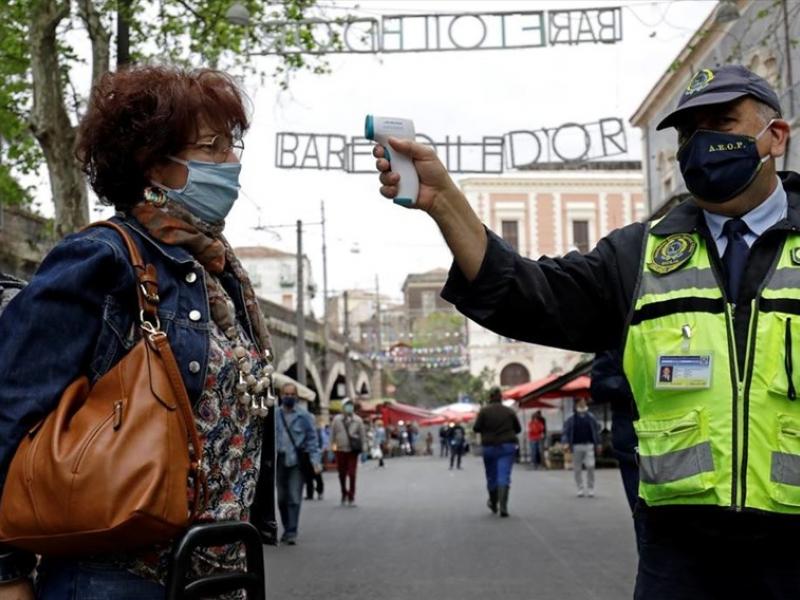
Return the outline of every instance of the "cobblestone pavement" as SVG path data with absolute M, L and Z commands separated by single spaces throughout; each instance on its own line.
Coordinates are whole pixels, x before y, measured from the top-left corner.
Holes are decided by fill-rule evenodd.
M 513 470 L 509 519 L 499 519 L 487 510 L 481 460 L 475 457 L 466 457 L 463 470 L 449 471 L 444 459 L 429 457 L 388 459 L 386 469 L 378 469 L 373 461 L 359 466 L 356 508 L 340 507 L 336 473 L 325 473 L 326 496 L 323 501 L 303 501 L 298 546 L 266 547 L 267 597 L 278 600 L 412 600 L 534 600 L 539 599 L 578 600 L 621 600 L 631 598 L 636 562 L 632 524 L 618 471 L 607 469 L 597 471 L 597 498 L 576 498 L 571 471 L 531 471 L 517 464 Z

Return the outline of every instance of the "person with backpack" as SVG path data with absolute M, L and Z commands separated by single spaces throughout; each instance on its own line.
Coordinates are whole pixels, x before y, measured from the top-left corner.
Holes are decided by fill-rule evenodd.
M 344 399 L 342 406 L 342 414 L 336 415 L 331 424 L 331 446 L 336 455 L 337 468 L 341 491 L 341 505 L 355 507 L 356 473 L 360 455 L 367 446 L 366 432 L 363 421 L 355 412 L 355 405 L 351 399 Z

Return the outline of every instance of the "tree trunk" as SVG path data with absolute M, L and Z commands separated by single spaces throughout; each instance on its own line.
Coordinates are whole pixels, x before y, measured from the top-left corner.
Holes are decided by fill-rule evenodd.
M 61 21 L 70 15 L 70 0 L 33 0 L 31 4 L 30 39 L 33 104 L 31 115 L 31 130 L 42 148 L 48 168 L 51 190 L 55 207 L 55 234 L 60 237 L 79 229 L 89 223 L 88 195 L 85 180 L 74 155 L 76 132 L 70 121 L 64 98 L 64 83 L 62 79 L 56 40 L 56 28 Z
M 87 29 L 92 46 L 92 84 L 96 83 L 100 76 L 109 70 L 110 60 L 110 41 L 111 35 L 109 31 L 103 26 L 102 21 L 95 5 L 94 0 L 78 0 L 78 9 L 80 17 Z

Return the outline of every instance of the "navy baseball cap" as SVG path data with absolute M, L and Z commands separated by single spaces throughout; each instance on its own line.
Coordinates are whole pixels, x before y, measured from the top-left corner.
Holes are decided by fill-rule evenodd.
M 781 110 L 778 96 L 767 81 L 741 65 L 725 65 L 714 69 L 702 69 L 694 75 L 679 99 L 676 109 L 672 112 L 657 125 L 656 129 L 661 130 L 668 127 L 674 127 L 681 121 L 680 117 L 688 110 L 699 107 L 725 103 L 732 101 L 745 96 L 750 96 L 770 106 L 780 114 Z

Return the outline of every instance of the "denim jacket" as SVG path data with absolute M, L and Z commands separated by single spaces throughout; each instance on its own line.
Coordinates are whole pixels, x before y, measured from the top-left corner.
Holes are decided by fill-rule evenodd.
M 321 453 L 315 428 L 313 415 L 301 407 L 296 405 L 292 411 L 287 412 L 281 408 L 277 411 L 276 424 L 277 453 L 284 453 L 284 464 L 288 467 L 298 465 L 299 461 L 292 439 L 297 446 L 297 450 L 308 452 L 312 465 L 321 466 Z M 288 435 L 287 429 L 292 434 Z
M 0 494 L 16 448 L 27 431 L 55 408 L 64 389 L 82 374 L 88 376 L 93 384 L 125 355 L 137 341 L 138 312 L 134 274 L 126 247 L 116 231 L 97 226 L 66 237 L 49 253 L 28 285 L 17 294 L 0 317 Z M 160 300 L 158 314 L 163 329 L 167 333 L 191 401 L 197 402 L 203 389 L 208 361 L 209 308 L 205 283 L 205 271 L 185 249 L 156 241 L 132 217 L 112 219 L 129 227 L 145 262 L 157 268 Z M 243 293 L 237 280 L 226 272 L 219 278 L 235 304 L 237 316 L 254 337 L 244 306 Z

